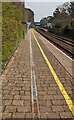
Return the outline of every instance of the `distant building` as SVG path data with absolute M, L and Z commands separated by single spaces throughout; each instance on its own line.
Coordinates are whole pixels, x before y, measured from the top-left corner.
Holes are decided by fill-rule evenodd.
M 25 22 L 29 22 L 33 23 L 34 21 L 34 13 L 31 9 L 25 8 L 25 10 L 24 15 L 25 13 L 24 18 Z
M 40 22 L 34 22 L 35 27 L 36 26 L 40 26 Z

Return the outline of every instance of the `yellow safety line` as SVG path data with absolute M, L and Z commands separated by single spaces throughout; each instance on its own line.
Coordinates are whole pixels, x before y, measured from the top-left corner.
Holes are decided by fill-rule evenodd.
M 54 70 L 50 63 L 50 62 L 45 54 L 38 41 L 34 33 L 35 32 L 32 32 L 35 40 L 44 58 L 53 76 L 55 81 L 56 81 L 57 84 L 63 96 L 64 97 L 67 104 L 69 108 L 73 115 L 74 115 L 74 106 L 72 101 L 66 91 L 59 79 Z

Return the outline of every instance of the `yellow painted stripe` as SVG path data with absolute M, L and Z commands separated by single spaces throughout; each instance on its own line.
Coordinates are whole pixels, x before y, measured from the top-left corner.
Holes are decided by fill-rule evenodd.
M 35 32 L 32 32 L 35 40 L 44 58 L 53 76 L 55 81 L 56 81 L 57 84 L 63 96 L 64 97 L 67 104 L 69 108 L 73 115 L 74 115 L 74 106 L 72 101 L 66 91 L 59 79 L 55 72 L 48 59 L 40 45 L 34 33 Z

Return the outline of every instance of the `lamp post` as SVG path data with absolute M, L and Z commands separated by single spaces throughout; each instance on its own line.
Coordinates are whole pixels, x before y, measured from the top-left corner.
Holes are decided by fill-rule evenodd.
M 27 23 L 26 22 L 22 20 L 21 22 L 24 26 L 26 29 L 27 32 Z M 23 29 L 23 39 L 25 36 L 24 32 L 25 32 Z

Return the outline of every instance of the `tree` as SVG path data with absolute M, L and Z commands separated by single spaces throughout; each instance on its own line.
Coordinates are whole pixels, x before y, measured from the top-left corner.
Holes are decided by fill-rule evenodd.
M 61 24 L 60 23 L 56 23 L 54 27 L 58 30 L 61 29 Z
M 72 18 L 73 20 L 74 18 L 74 1 L 72 2 L 70 2 L 70 7 L 69 5 L 68 11 Z
M 40 26 L 42 27 L 46 27 L 47 25 L 47 18 L 45 17 L 46 18 L 42 18 L 40 21 Z
M 58 16 L 60 13 L 60 12 L 59 8 L 56 8 L 56 9 L 53 13 L 54 18 Z
M 59 7 L 60 12 L 64 12 L 68 13 L 68 9 L 70 4 L 69 2 L 65 2 L 64 4 L 59 6 L 58 9 Z
M 50 23 L 52 23 L 53 19 L 53 17 L 52 16 L 48 16 L 47 18 L 47 22 Z
M 57 24 L 60 24 L 61 28 L 61 29 L 68 25 L 70 28 L 71 19 L 70 15 L 69 15 L 65 12 L 60 13 L 57 17 L 55 17 L 52 23 L 53 27 Z
M 71 28 L 74 28 L 74 1 L 72 1 L 71 3 L 70 1 L 70 5 L 68 9 L 69 13 L 71 17 Z

